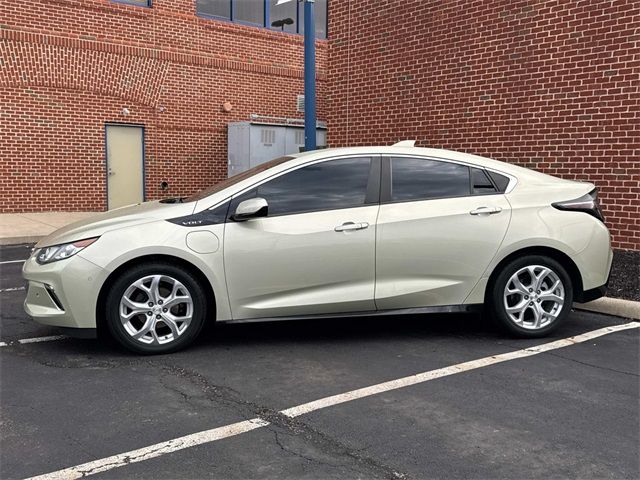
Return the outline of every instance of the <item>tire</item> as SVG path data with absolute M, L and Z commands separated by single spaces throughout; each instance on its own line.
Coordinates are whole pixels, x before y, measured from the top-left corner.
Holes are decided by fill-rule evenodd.
M 489 293 L 491 318 L 499 326 L 518 337 L 535 338 L 546 336 L 559 327 L 569 314 L 573 303 L 573 288 L 570 277 L 565 269 L 557 260 L 541 255 L 529 255 L 511 261 L 500 271 L 492 285 Z
M 105 308 L 105 317 L 109 332 L 120 345 L 138 354 L 163 354 L 177 351 L 192 343 L 201 331 L 207 317 L 207 304 L 204 290 L 197 280 L 190 272 L 171 264 L 162 262 L 155 262 L 136 266 L 124 272 L 116 279 L 106 297 Z

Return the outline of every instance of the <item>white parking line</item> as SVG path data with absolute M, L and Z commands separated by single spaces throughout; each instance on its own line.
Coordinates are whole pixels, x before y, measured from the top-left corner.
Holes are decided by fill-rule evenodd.
M 9 261 L 4 261 L 0 262 L 0 265 L 5 264 L 19 263 L 23 263 L 27 260 L 13 260 Z
M 64 339 L 69 337 L 62 335 L 54 335 L 52 336 L 36 337 L 21 339 L 5 342 L 0 342 L 0 347 L 4 347 L 11 346 L 17 344 L 27 344 L 45 342 L 59 340 Z
M 0 293 L 8 292 L 21 291 L 25 290 L 27 288 L 24 286 L 20 286 L 22 287 L 12 287 L 8 288 L 0 289 Z
M 475 360 L 394 380 L 309 402 L 278 412 L 291 418 L 339 404 L 447 376 L 525 357 L 531 356 L 583 342 L 615 332 L 640 327 L 640 322 L 633 322 L 625 324 L 607 327 L 564 339 L 528 348 Z M 157 457 L 184 449 L 238 435 L 270 424 L 259 417 L 225 426 L 203 431 L 101 459 L 34 477 L 26 480 L 67 480 L 76 479 Z

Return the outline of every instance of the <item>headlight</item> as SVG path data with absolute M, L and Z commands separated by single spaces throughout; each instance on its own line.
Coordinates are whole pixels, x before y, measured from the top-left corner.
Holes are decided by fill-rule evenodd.
M 36 258 L 36 262 L 42 265 L 65 259 L 71 257 L 96 241 L 100 237 L 93 237 L 95 238 L 86 239 L 54 246 L 45 247 L 36 251 L 34 254 Z

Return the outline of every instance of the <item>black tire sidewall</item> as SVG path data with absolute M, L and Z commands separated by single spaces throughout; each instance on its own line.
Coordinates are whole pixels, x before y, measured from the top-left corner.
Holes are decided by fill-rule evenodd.
M 491 309 L 493 320 L 502 328 L 519 337 L 536 338 L 546 336 L 560 326 L 568 316 L 571 310 L 573 299 L 573 286 L 569 275 L 564 267 L 555 259 L 542 255 L 529 255 L 515 259 L 504 266 L 491 286 L 492 290 L 490 294 L 491 302 Z M 505 309 L 503 299 L 503 293 L 507 283 L 513 274 L 518 270 L 529 265 L 539 265 L 548 267 L 555 272 L 563 283 L 565 296 L 564 303 L 559 316 L 548 326 L 534 331 L 523 328 L 514 323 L 509 317 Z
M 200 332 L 205 322 L 207 304 L 203 288 L 199 284 L 196 278 L 186 270 L 164 262 L 155 262 L 135 266 L 123 272 L 112 285 L 106 297 L 105 306 L 105 316 L 108 329 L 111 334 L 118 343 L 129 350 L 139 354 L 149 355 L 170 353 L 181 349 L 193 342 Z M 193 317 L 186 331 L 176 340 L 166 345 L 145 345 L 131 338 L 120 321 L 119 312 L 120 301 L 126 289 L 135 281 L 145 276 L 158 274 L 170 276 L 181 282 L 190 293 L 193 303 Z

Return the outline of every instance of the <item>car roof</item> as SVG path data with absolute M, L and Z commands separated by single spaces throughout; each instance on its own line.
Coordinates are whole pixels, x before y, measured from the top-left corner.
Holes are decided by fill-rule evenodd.
M 306 153 L 297 153 L 290 156 L 300 160 L 309 161 L 335 156 L 352 155 L 414 155 L 458 162 L 476 165 L 482 167 L 505 171 L 507 174 L 514 170 L 513 174 L 520 173 L 527 170 L 512 164 L 472 154 L 443 149 L 418 147 L 400 146 L 359 146 L 353 147 L 329 148 Z

